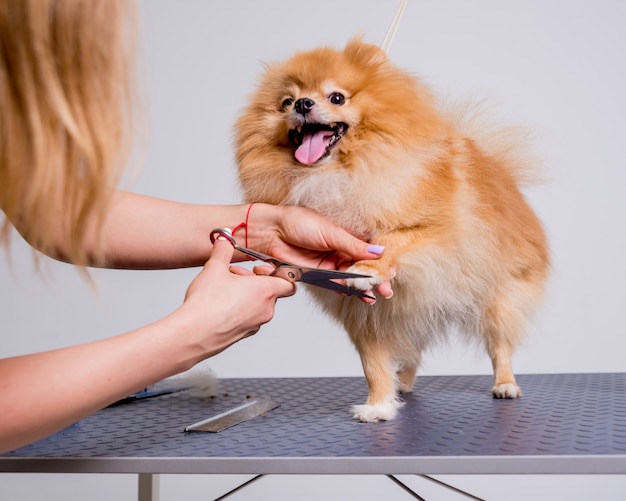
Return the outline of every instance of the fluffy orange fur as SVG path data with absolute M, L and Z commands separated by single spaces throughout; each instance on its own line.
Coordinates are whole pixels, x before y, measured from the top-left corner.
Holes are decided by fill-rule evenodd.
M 350 285 L 367 291 L 383 280 L 391 280 L 395 296 L 372 305 L 325 291 L 311 291 L 325 310 L 342 323 L 359 353 L 369 388 L 367 403 L 353 407 L 354 418 L 364 421 L 393 420 L 401 403 L 397 393 L 410 391 L 424 351 L 453 328 L 484 344 L 494 366 L 493 396 L 512 399 L 521 395 L 511 367 L 511 356 L 525 333 L 527 321 L 541 300 L 549 265 L 547 242 L 541 223 L 520 192 L 516 172 L 520 163 L 509 154 L 509 144 L 485 145 L 463 133 L 462 125 L 439 110 L 433 94 L 419 79 L 396 67 L 378 47 L 353 39 L 341 52 L 327 47 L 297 54 L 286 62 L 269 65 L 256 93 L 236 124 L 235 137 L 241 184 L 247 201 L 302 205 L 324 214 L 354 234 L 386 247 L 380 260 L 356 262 L 349 270 L 373 276 L 353 281 Z M 296 158 L 295 150 L 301 145 L 311 156 Z

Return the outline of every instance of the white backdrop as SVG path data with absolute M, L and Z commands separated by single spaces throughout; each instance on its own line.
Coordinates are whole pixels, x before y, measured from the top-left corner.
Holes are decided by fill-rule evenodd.
M 443 95 L 484 98 L 498 105 L 500 115 L 527 126 L 536 134 L 536 151 L 544 161 L 547 182 L 526 192 L 545 225 L 550 239 L 554 264 L 548 296 L 527 342 L 514 359 L 516 373 L 624 371 L 626 343 L 622 315 L 626 294 L 626 162 L 623 151 L 626 135 L 625 3 L 618 0 L 501 2 L 494 0 L 420 2 L 410 1 L 389 55 L 401 66 L 421 75 Z M 215 2 L 196 0 L 144 0 L 140 2 L 147 95 L 150 104 L 148 161 L 131 188 L 142 193 L 193 203 L 239 203 L 231 139 L 233 122 L 253 88 L 264 61 L 281 60 L 297 50 L 327 44 L 339 47 L 358 33 L 371 43 L 381 43 L 397 5 L 395 1 L 320 0 L 314 3 L 282 0 Z M 35 273 L 29 248 L 16 236 L 9 259 L 0 259 L 0 356 L 8 356 L 84 342 L 126 331 L 166 315 L 178 305 L 196 270 L 152 272 L 97 271 L 98 294 L 93 294 L 71 266 L 44 260 L 43 275 Z M 361 376 L 360 362 L 343 331 L 311 307 L 303 291 L 279 303 L 275 319 L 257 334 L 208 362 L 220 377 Z M 526 499 L 552 487 L 568 499 L 587 499 L 591 493 L 602 492 L 601 499 L 623 499 L 626 483 L 622 477 L 489 478 L 460 477 L 452 480 L 489 499 Z M 2 475 L 0 483 L 9 499 L 35 499 L 45 490 L 47 499 L 82 500 L 87 490 L 97 489 L 90 499 L 133 499 L 132 479 L 123 476 L 39 477 L 38 486 L 19 475 Z M 427 355 L 421 374 L 489 374 L 491 365 L 485 354 L 452 344 Z M 234 499 L 261 499 L 271 486 L 288 492 L 286 499 L 331 499 L 346 479 L 330 478 L 322 491 L 314 491 L 322 484 L 303 477 L 290 477 L 277 486 L 268 481 L 254 492 Z M 207 499 L 221 494 L 222 484 L 237 481 L 232 478 L 167 477 L 163 482 L 165 499 Z M 348 485 L 352 493 L 395 494 L 395 488 L 380 480 L 360 479 Z M 296 483 L 309 493 L 288 491 Z M 276 492 L 266 498 L 281 499 Z

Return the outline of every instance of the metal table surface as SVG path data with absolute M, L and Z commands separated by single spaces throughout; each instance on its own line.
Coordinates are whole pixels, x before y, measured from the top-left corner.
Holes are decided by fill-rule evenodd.
M 596 373 L 592 374 L 533 374 L 517 376 L 525 396 L 515 400 L 498 400 L 490 397 L 491 376 L 419 376 L 396 421 L 360 424 L 349 415 L 350 406 L 364 401 L 368 391 L 364 378 L 326 378 L 220 379 L 218 396 L 203 399 L 180 393 L 108 408 L 44 440 L 0 456 L 0 472 L 172 473 L 340 474 L 487 474 L 491 473 L 626 474 L 626 373 Z M 254 397 L 268 396 L 281 405 L 276 409 L 217 433 L 184 432 L 183 427 L 233 408 Z

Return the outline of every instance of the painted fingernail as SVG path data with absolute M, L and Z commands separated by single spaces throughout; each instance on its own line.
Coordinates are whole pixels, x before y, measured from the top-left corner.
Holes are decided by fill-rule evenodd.
M 377 255 L 381 255 L 385 249 L 385 247 L 381 245 L 373 244 L 372 244 L 367 247 L 367 251 L 368 253 Z

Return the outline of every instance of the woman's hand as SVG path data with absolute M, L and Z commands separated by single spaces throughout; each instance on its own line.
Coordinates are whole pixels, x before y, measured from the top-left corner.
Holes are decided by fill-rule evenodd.
M 297 289 L 294 284 L 280 278 L 256 275 L 245 268 L 230 266 L 234 250 L 231 244 L 222 238 L 215 241 L 211 257 L 197 277 L 192 282 L 187 290 L 184 303 L 178 312 L 185 314 L 188 321 L 192 322 L 190 333 L 198 337 L 197 342 L 201 348 L 201 357 L 205 358 L 215 355 L 241 339 L 256 333 L 262 325 L 270 321 L 273 317 L 277 298 L 292 296 Z
M 298 265 L 335 270 L 344 270 L 356 261 L 376 259 L 385 251 L 382 246 L 371 244 L 355 237 L 325 217 L 309 209 L 293 206 L 273 206 L 262 204 L 255 204 L 249 215 L 247 228 L 250 247 L 275 257 Z M 386 281 L 376 287 L 376 292 L 384 297 L 389 298 L 393 295 L 390 282 Z M 371 303 L 374 301 L 364 298 L 364 302 Z

